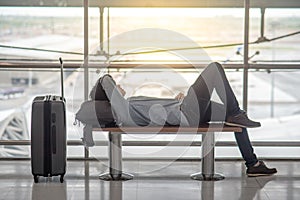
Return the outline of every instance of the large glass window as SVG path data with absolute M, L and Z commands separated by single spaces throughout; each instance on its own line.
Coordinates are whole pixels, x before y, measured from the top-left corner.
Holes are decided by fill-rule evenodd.
M 243 64 L 244 9 L 231 8 L 225 9 L 181 8 L 117 8 L 89 8 L 89 44 L 90 54 L 89 61 L 97 67 L 89 70 L 89 89 L 103 73 L 111 73 L 119 83 L 123 84 L 129 95 L 146 95 L 172 98 L 178 92 L 185 92 L 198 75 L 199 71 L 192 69 L 169 70 L 165 76 L 160 68 L 153 70 L 142 68 L 150 63 L 166 67 L 170 64 L 205 63 L 216 60 L 222 64 Z M 20 64 L 30 62 L 41 65 L 41 68 L 9 68 L 9 65 L 2 65 L 0 69 L 0 128 L 1 140 L 30 140 L 30 123 L 31 103 L 34 96 L 49 94 L 60 94 L 59 69 L 43 69 L 45 63 L 58 63 L 58 58 L 62 57 L 66 64 L 82 64 L 84 39 L 83 20 L 83 8 L 63 7 L 0 7 L 0 59 L 2 63 L 12 62 Z M 297 122 L 299 104 L 297 86 L 299 70 L 295 69 L 271 69 L 249 70 L 248 93 L 248 112 L 249 116 L 262 122 L 262 128 L 249 130 L 252 141 L 299 141 Z M 250 9 L 250 37 L 249 64 L 298 64 L 300 60 L 299 33 L 299 9 L 266 9 L 263 35 L 261 31 L 261 9 Z M 82 127 L 73 126 L 74 114 L 83 101 L 84 88 L 83 69 L 65 69 L 65 92 L 67 100 L 68 132 L 68 140 L 80 140 Z M 242 106 L 243 78 L 242 69 L 228 69 L 226 72 L 238 100 Z M 276 149 L 258 147 L 259 156 L 280 157 L 299 154 L 299 149 L 293 147 Z M 29 156 L 28 146 L 17 149 L 8 145 L 0 149 L 2 156 Z M 127 64 L 140 63 L 136 69 L 100 69 L 96 64 Z M 217 156 L 224 157 L 240 156 L 236 147 L 220 147 Z M 69 156 L 83 156 L 83 147 L 70 147 Z M 217 141 L 234 141 L 233 134 L 218 134 Z M 106 147 L 94 147 L 93 156 L 105 156 Z M 192 147 L 184 156 L 190 157 L 200 155 L 198 149 Z M 157 136 L 154 140 L 173 140 L 170 136 Z M 158 147 L 126 147 L 131 149 L 145 151 L 150 148 Z M 94 138 L 107 141 L 106 134 L 99 134 Z M 177 147 L 171 147 L 170 156 L 175 156 Z M 198 54 L 194 47 L 202 50 L 203 55 Z M 24 131 L 20 131 L 10 127 L 18 127 Z M 103 24 L 100 23 L 103 10 Z M 176 76 L 180 76 L 180 81 L 176 81 Z M 126 137 L 124 139 L 132 140 L 134 138 Z M 192 138 L 181 138 L 188 141 Z M 261 40 L 261 36 L 265 36 L 265 40 Z M 99 42 L 103 40 L 103 47 Z M 257 43 L 251 44 L 259 39 Z
M 260 19 L 261 9 L 253 9 L 252 15 L 251 19 L 250 42 L 260 41 L 261 43 L 250 45 L 250 55 L 255 55 L 253 58 L 251 58 L 251 63 L 268 63 L 287 64 L 285 63 L 294 64 L 299 63 L 299 52 L 300 50 L 298 45 L 295 45 L 299 42 L 300 38 L 299 30 L 300 26 L 298 22 L 300 17 L 298 13 L 299 9 L 266 9 L 265 11 L 263 31 L 261 29 L 261 17 Z M 257 51 L 258 55 L 255 54 Z

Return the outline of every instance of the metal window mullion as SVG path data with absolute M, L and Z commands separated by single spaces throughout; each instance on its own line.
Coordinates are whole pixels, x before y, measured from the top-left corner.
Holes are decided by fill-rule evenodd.
M 89 76 L 88 72 L 89 72 L 88 67 L 88 63 L 89 45 L 89 41 L 88 22 L 88 18 L 89 12 L 88 14 L 89 4 L 89 0 L 84 0 L 84 100 L 88 100 L 89 82 Z M 84 148 L 85 155 L 83 156 L 86 158 L 90 157 L 89 156 L 89 152 L 87 148 Z
M 243 58 L 244 63 L 243 82 L 243 108 L 246 112 L 248 108 L 248 74 L 249 62 L 248 64 L 249 55 L 248 57 L 249 51 L 249 44 L 248 46 L 249 40 L 249 20 L 250 0 L 245 0 L 244 3 L 245 12 L 244 29 L 244 60 Z

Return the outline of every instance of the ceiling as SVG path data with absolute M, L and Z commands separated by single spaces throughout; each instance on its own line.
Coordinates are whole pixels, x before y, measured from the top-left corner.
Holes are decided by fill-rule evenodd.
M 239 8 L 244 7 L 244 0 L 89 0 L 89 6 L 92 7 L 169 7 L 171 8 L 178 7 L 197 8 L 195 7 L 204 8 Z M 76 7 L 83 6 L 84 0 L 0 0 L 0 6 L 36 6 L 55 7 L 59 6 Z M 250 7 L 255 8 L 262 8 L 260 7 L 269 8 L 300 8 L 300 0 L 250 0 Z

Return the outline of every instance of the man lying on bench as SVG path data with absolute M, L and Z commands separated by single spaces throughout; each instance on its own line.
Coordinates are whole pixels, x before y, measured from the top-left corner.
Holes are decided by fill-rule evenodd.
M 114 118 L 117 126 L 123 127 L 144 126 L 158 126 L 173 125 L 189 127 L 196 127 L 204 123 L 215 121 L 222 121 L 231 126 L 237 126 L 242 127 L 242 133 L 235 133 L 235 137 L 239 148 L 244 160 L 246 161 L 247 172 L 248 176 L 272 175 L 278 171 L 274 168 L 269 168 L 261 161 L 259 161 L 254 153 L 253 148 L 250 142 L 246 128 L 250 128 L 261 127 L 260 123 L 250 120 L 245 112 L 240 109 L 238 102 L 228 81 L 223 68 L 220 63 L 211 63 L 204 69 L 195 82 L 189 89 L 186 96 L 181 93 L 176 96 L 175 99 L 167 99 L 147 97 L 133 97 L 126 99 L 124 98 L 125 92 L 121 86 L 117 85 L 111 76 L 107 74 L 99 79 L 100 87 L 94 87 L 91 93 L 92 99 L 97 100 L 107 100 L 110 102 Z M 223 104 L 212 101 L 211 97 L 213 90 L 215 90 Z

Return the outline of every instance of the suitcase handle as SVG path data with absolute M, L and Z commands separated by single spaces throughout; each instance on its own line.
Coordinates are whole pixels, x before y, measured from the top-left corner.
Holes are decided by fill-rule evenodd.
M 63 100 L 64 98 L 64 87 L 63 72 L 63 61 L 61 57 L 59 59 L 61 66 L 60 71 L 61 69 L 61 94 Z

